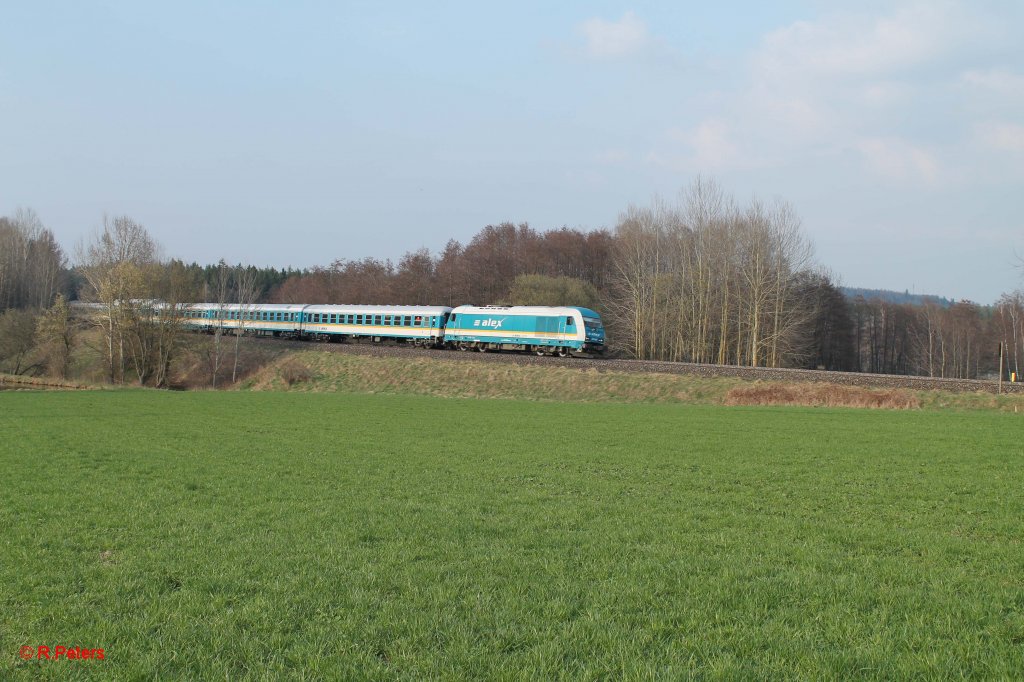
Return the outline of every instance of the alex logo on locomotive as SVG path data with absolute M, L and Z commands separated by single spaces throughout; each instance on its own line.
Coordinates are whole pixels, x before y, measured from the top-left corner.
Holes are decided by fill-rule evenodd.
M 489 327 L 493 329 L 500 329 L 505 320 L 504 319 L 494 319 L 474 320 L 473 327 Z

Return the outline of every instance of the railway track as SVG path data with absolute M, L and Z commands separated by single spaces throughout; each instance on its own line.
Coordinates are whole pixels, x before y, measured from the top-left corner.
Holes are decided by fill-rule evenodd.
M 843 385 L 876 388 L 901 388 L 915 390 L 941 390 L 957 392 L 982 392 L 996 394 L 1000 389 L 997 381 L 972 380 L 798 369 L 783 369 L 627 359 L 598 359 L 543 357 L 514 353 L 486 353 L 423 349 L 392 345 L 380 345 L 368 343 L 314 344 L 310 342 L 251 337 L 261 343 L 286 344 L 297 349 L 321 349 L 325 351 L 382 357 L 443 359 L 451 361 L 505 363 L 534 366 L 553 366 L 616 372 L 677 374 L 710 378 L 725 377 L 753 380 L 789 382 L 824 382 Z M 1024 383 L 1003 382 L 1001 392 L 1008 394 L 1024 394 Z

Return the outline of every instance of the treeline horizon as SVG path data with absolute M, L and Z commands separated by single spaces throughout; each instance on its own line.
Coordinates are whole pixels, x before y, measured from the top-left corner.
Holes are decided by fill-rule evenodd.
M 522 222 L 487 225 L 464 244 L 452 238 L 438 254 L 425 249 L 409 251 L 399 259 L 338 258 L 326 265 L 299 269 L 199 263 L 163 258 L 158 244 L 141 225 L 126 216 L 104 221 L 104 227 L 76 249 L 74 266 L 53 235 L 30 209 L 0 220 L 0 370 L 25 371 L 28 317 L 15 324 L 13 310 L 28 314 L 38 334 L 41 313 L 69 300 L 110 301 L 113 281 L 97 279 L 96 272 L 115 273 L 122 264 L 148 274 L 122 291 L 123 297 L 160 298 L 157 271 L 173 274 L 177 302 L 239 302 L 244 287 L 246 302 L 435 305 L 580 305 L 602 313 L 613 351 L 637 358 L 754 366 L 793 367 L 961 378 L 982 378 L 997 372 L 1002 348 L 1004 374 L 1019 373 L 1024 359 L 1024 296 L 1020 289 L 1005 293 L 991 306 L 922 295 L 921 302 L 897 303 L 882 297 L 846 296 L 827 269 L 817 262 L 795 209 L 784 201 L 738 203 L 717 183 L 698 178 L 672 202 L 656 199 L 647 206 L 627 206 L 613 229 L 583 230 L 565 227 L 539 231 Z M 108 360 L 113 366 L 114 331 L 107 324 Z M 163 357 L 158 374 L 166 377 L 172 353 Z M 124 376 L 124 368 L 109 367 L 112 380 Z M 26 365 L 44 372 L 46 362 Z

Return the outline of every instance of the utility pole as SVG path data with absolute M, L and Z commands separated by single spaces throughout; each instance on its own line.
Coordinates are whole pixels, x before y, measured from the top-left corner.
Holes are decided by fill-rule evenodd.
M 1001 394 L 1001 390 L 1003 378 L 1004 344 L 1005 346 L 1004 342 L 1000 341 L 999 350 L 999 371 L 998 390 L 998 394 L 1002 395 Z

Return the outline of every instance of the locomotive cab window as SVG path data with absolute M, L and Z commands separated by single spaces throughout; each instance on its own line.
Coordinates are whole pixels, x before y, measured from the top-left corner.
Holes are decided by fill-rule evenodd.
M 574 323 L 573 316 L 572 318 L 571 316 L 566 318 L 566 325 L 571 327 Z

